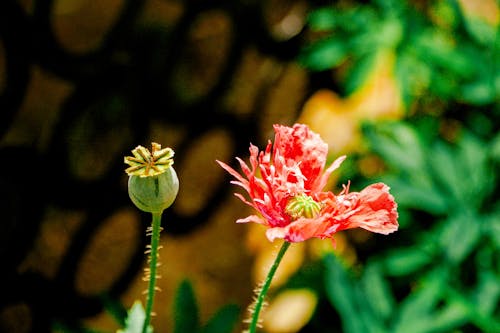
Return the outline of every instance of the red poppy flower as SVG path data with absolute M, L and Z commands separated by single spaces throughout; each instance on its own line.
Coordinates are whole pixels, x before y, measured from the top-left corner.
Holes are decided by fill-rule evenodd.
M 292 127 L 274 125 L 275 134 L 274 147 L 270 140 L 264 152 L 260 151 L 255 145 L 250 144 L 250 167 L 237 156 L 243 175 L 239 173 L 225 163 L 216 161 L 236 179 L 230 183 L 241 186 L 248 194 L 249 200 L 239 193 L 234 194 L 244 202 L 255 208 L 260 214 L 237 220 L 237 222 L 256 222 L 268 227 L 266 234 L 270 241 L 280 238 L 290 242 L 300 242 L 312 237 L 331 238 L 337 231 L 359 227 L 377 233 L 388 234 L 397 230 L 398 226 L 397 205 L 386 184 L 379 183 L 368 186 L 360 192 L 349 192 L 348 186 L 338 195 L 323 190 L 331 173 L 340 166 L 346 156 L 341 156 L 325 169 L 328 147 L 318 134 L 310 130 L 306 125 L 296 124 Z

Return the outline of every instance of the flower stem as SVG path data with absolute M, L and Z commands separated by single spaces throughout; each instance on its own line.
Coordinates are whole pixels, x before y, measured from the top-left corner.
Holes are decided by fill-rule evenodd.
M 259 322 L 259 314 L 262 308 L 264 301 L 265 297 L 270 286 L 275 273 L 284 255 L 291 243 L 286 241 L 282 245 L 278 253 L 272 266 L 271 267 L 259 293 L 253 311 L 248 333 L 255 333 Z
M 147 333 L 151 318 L 153 305 L 156 288 L 156 273 L 158 265 L 158 256 L 159 244 L 161 228 L 161 212 L 157 213 L 152 213 L 152 226 L 148 229 L 148 233 L 151 237 L 151 243 L 149 248 L 150 254 L 148 259 L 149 265 L 149 270 L 146 271 L 146 278 L 149 282 L 147 292 L 147 296 L 145 314 L 145 318 L 142 333 Z

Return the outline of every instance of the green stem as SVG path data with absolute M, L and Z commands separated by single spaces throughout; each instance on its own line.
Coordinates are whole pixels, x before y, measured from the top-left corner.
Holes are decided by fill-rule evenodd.
M 258 325 L 259 319 L 259 314 L 262 308 L 264 301 L 265 297 L 270 286 L 275 273 L 284 255 L 291 243 L 286 241 L 282 245 L 275 259 L 275 260 L 268 273 L 257 298 L 253 311 L 248 333 L 255 333 Z
M 142 333 L 146 333 L 150 323 L 151 319 L 153 305 L 156 288 L 156 279 L 158 263 L 158 253 L 160 236 L 161 228 L 161 217 L 162 213 L 161 212 L 157 213 L 152 213 L 153 220 L 152 221 L 152 225 L 148 232 L 151 236 L 151 242 L 149 250 L 150 251 L 149 262 L 149 270 L 146 274 L 149 281 L 147 293 L 146 307 L 145 312 L 145 319 L 142 331 Z

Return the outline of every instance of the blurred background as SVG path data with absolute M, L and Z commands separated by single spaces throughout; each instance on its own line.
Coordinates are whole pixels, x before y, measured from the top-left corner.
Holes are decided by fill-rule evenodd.
M 365 0 L 361 1 L 155 0 L 4 0 L 0 2 L 0 181 L 1 192 L 0 249 L 2 280 L 0 287 L 0 332 L 114 332 L 122 326 L 126 311 L 147 287 L 142 278 L 150 216 L 137 210 L 128 198 L 124 159 L 137 144 L 149 147 L 152 141 L 175 149 L 175 168 L 180 178 L 180 192 L 173 206 L 164 213 L 159 291 L 155 300 L 154 332 L 241 332 L 254 287 L 262 280 L 280 244 L 268 242 L 261 227 L 234 223 L 251 212 L 232 193 L 240 190 L 229 183 L 230 178 L 214 161 L 218 159 L 235 166 L 236 155 L 246 160 L 250 142 L 262 148 L 273 135 L 272 124 L 306 123 L 329 144 L 331 162 L 342 153 L 349 157 L 327 186 L 337 192 L 350 180 L 352 192 L 379 180 L 388 184 L 399 205 L 400 230 L 387 237 L 353 229 L 337 234 L 335 247 L 328 241 L 313 240 L 291 246 L 270 290 L 262 331 L 267 333 L 500 332 L 500 188 L 498 178 L 500 159 L 500 3 L 496 0 Z

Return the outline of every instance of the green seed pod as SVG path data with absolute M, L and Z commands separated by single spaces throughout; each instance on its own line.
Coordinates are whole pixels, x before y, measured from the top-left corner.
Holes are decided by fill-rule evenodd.
M 141 210 L 152 213 L 160 213 L 174 202 L 179 189 L 179 183 L 177 175 L 172 166 L 174 151 L 170 148 L 161 149 L 161 145 L 152 142 L 152 152 L 141 146 L 137 146 L 132 152 L 134 156 L 125 157 L 124 162 L 130 166 L 125 170 L 129 176 L 128 188 L 129 196 L 135 205 Z
M 149 177 L 129 176 L 128 189 L 129 196 L 134 204 L 142 211 L 153 213 L 160 213 L 167 208 L 172 205 L 177 195 L 179 188 L 179 183 L 177 175 L 175 171 L 171 166 L 166 171 L 158 175 Z
M 313 198 L 305 194 L 301 194 L 290 198 L 286 206 L 285 210 L 293 219 L 297 219 L 301 217 L 310 218 L 315 218 L 320 212 L 322 207 L 320 203 L 316 202 Z

